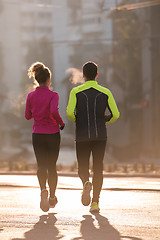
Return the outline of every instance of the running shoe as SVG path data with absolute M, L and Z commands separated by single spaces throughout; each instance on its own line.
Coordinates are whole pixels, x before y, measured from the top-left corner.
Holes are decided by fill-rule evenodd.
M 50 208 L 54 208 L 58 201 L 56 196 L 53 198 L 52 199 L 50 196 L 49 201 Z
M 41 195 L 40 208 L 43 210 L 41 211 L 47 212 L 49 209 L 48 192 L 48 191 L 49 190 L 45 189 L 41 191 Z
M 100 209 L 97 202 L 92 202 L 90 206 L 90 210 L 88 210 L 92 213 L 95 213 L 100 211 Z
M 91 201 L 90 192 L 92 189 L 92 183 L 88 181 L 86 181 L 83 187 L 83 193 L 82 191 L 81 201 L 84 206 L 88 206 L 89 205 Z

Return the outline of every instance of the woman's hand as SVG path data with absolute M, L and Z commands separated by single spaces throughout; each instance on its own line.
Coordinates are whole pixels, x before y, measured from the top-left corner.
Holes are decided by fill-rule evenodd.
M 65 126 L 65 123 L 64 125 L 60 127 L 60 130 L 63 130 Z

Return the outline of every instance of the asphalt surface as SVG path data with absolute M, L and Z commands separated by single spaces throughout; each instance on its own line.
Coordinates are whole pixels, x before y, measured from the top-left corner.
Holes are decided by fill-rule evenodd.
M 39 207 L 40 193 L 36 176 L 16 176 L 0 175 L 0 240 L 56 240 L 60 239 L 65 240 L 155 240 L 160 239 L 160 178 L 105 178 L 100 200 L 100 214 L 92 215 L 89 211 L 89 207 L 84 207 L 80 202 L 82 187 L 79 178 L 75 177 L 59 177 L 58 186 L 56 194 L 58 199 L 58 203 L 55 209 L 50 209 L 48 213 L 43 213 Z

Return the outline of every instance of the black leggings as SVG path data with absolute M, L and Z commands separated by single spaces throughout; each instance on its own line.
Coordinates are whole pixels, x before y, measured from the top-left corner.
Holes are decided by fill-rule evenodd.
M 78 172 L 79 176 L 82 181 L 83 184 L 87 181 L 89 180 L 89 161 L 91 153 L 92 153 L 93 161 L 93 181 L 92 179 L 93 187 L 93 195 L 92 202 L 98 202 L 101 189 L 102 189 L 103 177 L 103 160 L 105 151 L 106 141 L 88 141 L 84 142 L 76 142 L 76 151 L 78 163 Z
M 60 145 L 60 132 L 53 134 L 45 134 L 33 133 L 32 136 L 32 141 L 35 154 L 38 166 L 37 176 L 38 178 L 41 190 L 46 188 L 46 182 L 48 179 L 48 183 L 50 191 L 50 197 L 54 197 L 57 184 L 57 178 L 56 163 L 58 158 Z

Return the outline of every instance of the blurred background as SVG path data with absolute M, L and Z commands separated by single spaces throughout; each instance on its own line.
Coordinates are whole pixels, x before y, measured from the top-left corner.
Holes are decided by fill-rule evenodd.
M 119 120 L 115 123 L 107 125 L 108 137 L 105 160 L 106 163 L 150 163 L 159 164 L 160 154 L 160 40 L 160 0 L 53 0 L 0 0 L 0 116 L 0 155 L 1 167 L 8 163 L 11 171 L 15 162 L 23 162 L 20 168 L 27 170 L 26 162 L 34 163 L 35 161 L 31 144 L 32 122 L 25 120 L 24 115 L 25 104 L 27 93 L 33 90 L 33 82 L 27 77 L 27 70 L 34 61 L 41 61 L 50 68 L 53 74 L 52 79 L 52 88 L 60 94 L 60 112 L 66 124 L 66 128 L 62 133 L 62 139 L 59 165 L 75 165 L 74 125 L 67 120 L 66 109 L 70 90 L 81 83 L 81 73 L 82 65 L 87 61 L 95 61 L 99 66 L 99 76 L 97 80 L 99 84 L 110 89 L 116 101 L 121 114 Z

